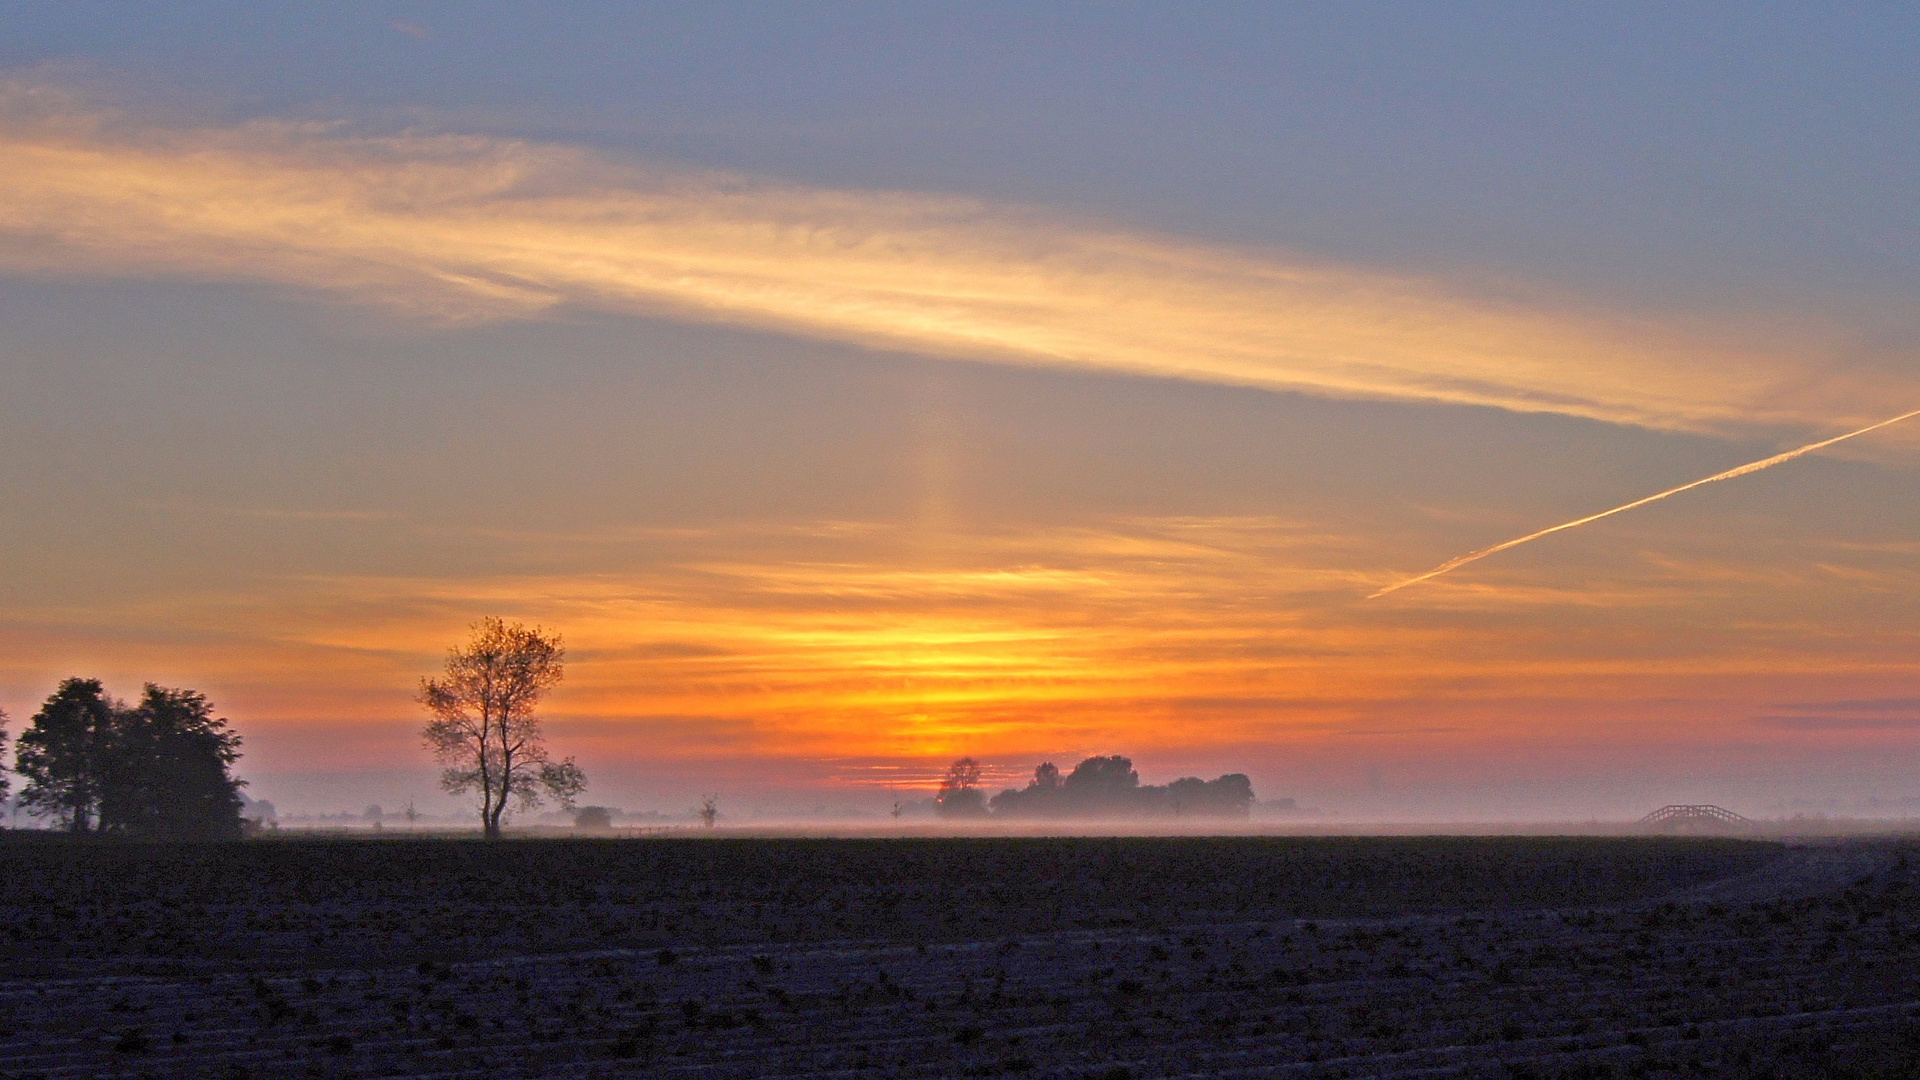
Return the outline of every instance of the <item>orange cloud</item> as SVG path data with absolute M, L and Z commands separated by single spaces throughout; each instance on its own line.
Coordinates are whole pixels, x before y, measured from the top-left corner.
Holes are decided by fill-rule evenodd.
M 1670 330 L 1453 292 L 1427 281 L 1078 223 L 1039 211 L 958 198 L 897 192 L 811 189 L 707 172 L 636 167 L 575 148 L 484 137 L 408 134 L 374 138 L 326 124 L 256 123 L 226 128 L 146 127 L 119 115 L 74 110 L 46 87 L 14 86 L 3 98 L 15 119 L 0 129 L 0 265 L 16 272 L 151 275 L 276 282 L 371 300 L 434 319 L 516 318 L 568 305 L 758 327 L 868 346 L 998 362 L 1077 367 L 1356 397 L 1428 400 L 1560 413 L 1663 427 L 1709 428 L 1742 422 L 1840 422 L 1879 408 L 1889 386 L 1815 373 L 1796 360 L 1715 346 Z
M 409 694 L 477 611 L 544 623 L 565 633 L 571 648 L 570 677 L 551 705 L 555 736 L 588 763 L 728 760 L 775 772 L 780 761 L 830 762 L 839 784 L 914 784 L 963 752 L 1001 763 L 1102 752 L 1320 755 L 1362 741 L 1367 755 L 1413 753 L 1409 740 L 1459 756 L 1495 758 L 1583 740 L 1598 754 L 1636 754 L 1652 743 L 1733 737 L 1780 742 L 1831 735 L 1745 723 L 1768 686 L 1904 679 L 1913 642 L 1903 634 L 1858 632 L 1825 649 L 1839 622 L 1805 626 L 1750 601 L 1742 580 L 1702 580 L 1692 567 L 1648 559 L 1630 581 L 1579 594 L 1604 635 L 1567 634 L 1565 598 L 1496 578 L 1463 586 L 1440 580 L 1415 608 L 1364 605 L 1348 562 L 1371 560 L 1365 541 L 1280 518 L 1147 518 L 1068 528 L 953 533 L 936 557 L 908 557 L 915 527 L 874 524 L 664 532 L 652 538 L 660 559 L 642 570 L 466 577 L 302 577 L 249 583 L 244 590 L 152 596 L 134 606 L 12 612 L 11 675 L 74 642 L 112 640 L 112 668 L 96 670 L 119 687 L 150 677 L 204 686 L 258 738 L 256 767 L 291 769 L 270 748 L 302 731 L 298 768 L 357 767 L 410 754 L 419 718 Z M 1729 708 L 1639 702 L 1731 699 L 1757 703 Z

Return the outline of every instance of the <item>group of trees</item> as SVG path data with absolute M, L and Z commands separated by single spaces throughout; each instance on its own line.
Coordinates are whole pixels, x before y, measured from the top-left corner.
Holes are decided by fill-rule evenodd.
M 1249 779 L 1244 773 L 1225 774 L 1211 781 L 1189 776 L 1164 786 L 1142 785 L 1130 759 L 1122 755 L 1089 757 L 1064 776 L 1052 762 L 1037 766 L 1033 780 L 1023 789 L 1007 789 L 987 800 L 980 786 L 982 768 L 973 758 L 962 758 L 950 768 L 935 799 L 936 810 L 942 817 L 1028 819 L 1205 817 L 1247 818 L 1255 797 Z
M 17 805 L 69 832 L 155 839 L 236 839 L 243 833 L 241 782 L 231 773 L 242 743 L 203 693 L 148 684 L 133 706 L 110 697 L 98 679 L 69 678 L 46 700 L 17 740 L 15 770 L 23 781 Z M 547 755 L 534 706 L 561 677 L 564 652 L 560 639 L 537 629 L 486 618 L 475 625 L 469 643 L 450 651 L 442 677 L 423 679 L 419 699 L 432 716 L 422 735 L 444 767 L 441 784 L 451 793 L 478 792 L 481 823 L 487 837 L 499 837 L 508 804 L 530 807 L 551 795 L 570 808 L 585 785 L 585 775 L 571 758 L 556 762 Z M 0 769 L 0 800 L 11 792 L 11 779 Z M 6 742 L 5 713 L 0 711 L 0 752 Z
M 147 684 L 139 701 L 131 706 L 110 697 L 98 679 L 68 678 L 46 701 L 17 740 L 15 770 L 23 780 L 18 805 L 68 831 L 156 839 L 228 839 L 242 835 L 240 782 L 230 774 L 242 743 L 202 693 Z M 0 796 L 11 790 L 7 778 L 0 774 Z
M 99 679 L 69 678 L 48 698 L 17 741 L 15 770 L 24 781 L 18 805 L 70 832 L 161 839 L 225 839 L 242 835 L 243 782 L 230 773 L 242 742 L 202 693 L 147 684 L 139 701 L 131 706 L 109 697 Z M 573 758 L 555 761 L 548 755 L 534 707 L 563 676 L 564 648 L 557 635 L 490 617 L 476 624 L 467 645 L 450 650 L 442 677 L 422 679 L 418 698 L 431 715 L 422 736 L 443 766 L 441 785 L 451 794 L 477 792 L 483 833 L 498 838 L 509 804 L 531 809 L 550 796 L 571 810 L 587 781 Z M 1005 790 L 989 799 L 981 788 L 982 768 L 973 758 L 962 758 L 949 769 L 936 798 L 936 811 L 945 818 L 1032 818 L 1247 817 L 1254 797 L 1249 778 L 1235 772 L 1210 781 L 1190 776 L 1163 786 L 1142 785 L 1130 759 L 1117 755 L 1087 758 L 1065 776 L 1053 763 L 1041 763 L 1026 788 Z M 718 814 L 711 796 L 700 814 L 710 827 Z M 9 779 L 0 771 L 0 799 L 10 793 Z M 0 713 L 0 751 L 5 743 L 4 713 Z

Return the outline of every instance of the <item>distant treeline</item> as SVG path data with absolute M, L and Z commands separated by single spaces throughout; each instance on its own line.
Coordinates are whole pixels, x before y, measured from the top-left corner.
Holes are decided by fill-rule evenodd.
M 231 839 L 243 834 L 241 782 L 230 775 L 241 743 L 202 693 L 147 684 L 139 701 L 130 706 L 107 695 L 100 680 L 69 678 L 46 701 L 17 740 L 15 770 L 24 781 L 18 805 L 67 831 L 152 839 Z M 0 798 L 9 792 L 9 778 L 0 772 Z
M 979 786 L 981 771 L 978 762 L 966 757 L 952 765 L 936 799 L 936 813 L 951 818 L 1058 819 L 1087 818 L 1247 818 L 1255 797 L 1248 777 L 1240 773 L 1227 774 L 1210 781 L 1190 776 L 1163 786 L 1142 785 L 1129 757 L 1114 755 L 1087 758 L 1065 775 L 1051 762 L 1036 767 L 1034 778 L 1024 789 L 1007 789 L 988 800 Z

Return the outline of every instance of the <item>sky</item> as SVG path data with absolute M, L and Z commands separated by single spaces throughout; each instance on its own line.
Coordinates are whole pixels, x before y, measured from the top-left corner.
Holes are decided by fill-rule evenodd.
M 1538 540 L 1382 596 L 1373 594 L 1455 557 L 1920 408 L 1920 17 L 1896 5 L 1504 4 L 118 4 L 0 2 L 0 703 L 15 734 L 61 677 L 95 676 L 128 698 L 147 680 L 205 690 L 246 740 L 240 775 L 286 813 L 461 804 L 437 793 L 414 692 L 477 618 L 500 615 L 561 633 L 570 663 L 544 714 L 550 747 L 587 769 L 590 803 L 678 813 L 712 793 L 734 815 L 882 812 L 970 754 L 996 785 L 1095 754 L 1129 754 L 1147 782 L 1245 771 L 1258 791 L 1358 821 L 1628 819 L 1667 802 L 1712 801 L 1751 815 L 1920 813 L 1920 419 Z

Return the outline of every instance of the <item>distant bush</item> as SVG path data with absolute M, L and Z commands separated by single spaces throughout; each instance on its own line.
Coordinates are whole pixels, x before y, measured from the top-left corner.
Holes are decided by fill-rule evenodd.
M 1017 818 L 1153 817 L 1247 818 L 1255 798 L 1249 778 L 1243 774 L 1227 774 L 1209 782 L 1193 776 L 1162 786 L 1142 785 L 1130 759 L 1123 756 L 1089 757 L 1064 778 L 1051 762 L 1037 767 L 1033 781 L 1024 789 L 1009 789 L 992 798 L 989 807 L 996 816 Z
M 941 783 L 935 802 L 936 815 L 947 818 L 985 818 L 988 813 L 987 801 L 979 787 L 982 771 L 980 764 L 972 757 L 964 757 L 953 763 Z

